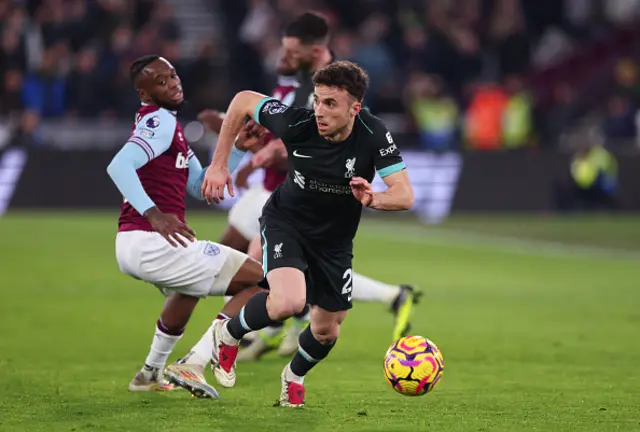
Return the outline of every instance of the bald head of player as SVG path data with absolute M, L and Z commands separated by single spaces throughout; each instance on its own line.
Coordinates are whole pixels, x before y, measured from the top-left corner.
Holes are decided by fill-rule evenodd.
M 175 112 L 183 104 L 184 98 L 180 77 L 177 74 L 175 69 L 171 63 L 162 57 L 155 55 L 147 55 L 137 59 L 131 64 L 130 71 L 130 78 L 133 85 L 136 90 L 141 102 L 158 106 Z
M 329 27 L 325 18 L 320 15 L 311 12 L 307 12 L 299 16 L 286 27 L 282 41 L 286 59 L 290 59 L 291 64 L 297 69 L 315 71 L 330 61 L 331 55 L 328 47 L 329 39 Z
M 343 141 L 350 135 L 356 118 L 362 107 L 362 101 L 369 82 L 367 73 L 354 63 L 346 61 L 337 61 L 322 68 L 315 73 L 312 79 L 314 86 L 314 106 L 315 118 L 319 134 L 329 141 Z

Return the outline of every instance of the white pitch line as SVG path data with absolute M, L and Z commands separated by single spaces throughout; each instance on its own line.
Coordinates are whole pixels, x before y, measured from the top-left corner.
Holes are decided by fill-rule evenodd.
M 399 241 L 417 244 L 430 244 L 475 250 L 490 248 L 497 251 L 530 255 L 599 259 L 618 259 L 640 260 L 640 252 L 622 249 L 582 245 L 572 245 L 551 241 L 521 238 L 517 237 L 482 234 L 443 228 L 435 228 L 423 229 L 413 226 L 401 225 L 394 223 L 366 222 L 363 226 L 365 236 L 383 239 L 389 241 Z

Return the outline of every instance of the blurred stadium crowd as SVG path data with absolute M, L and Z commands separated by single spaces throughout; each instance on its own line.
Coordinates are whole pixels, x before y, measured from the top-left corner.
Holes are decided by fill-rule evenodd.
M 328 16 L 333 26 L 332 48 L 337 57 L 356 61 L 368 70 L 372 85 L 366 101 L 373 112 L 382 117 L 393 131 L 412 135 L 421 148 L 436 150 L 466 148 L 487 150 L 533 146 L 555 147 L 567 130 L 596 129 L 602 137 L 631 146 L 638 143 L 640 95 L 640 0 L 306 0 L 0 0 L 0 112 L 3 135 L 28 145 L 47 145 L 46 123 L 64 123 L 65 131 L 88 121 L 107 125 L 130 120 L 139 102 L 128 81 L 128 64 L 137 56 L 155 51 L 173 62 L 181 75 L 189 105 L 184 118 L 191 119 L 203 108 L 224 109 L 235 92 L 246 88 L 269 92 L 275 80 L 274 71 L 282 27 L 297 14 L 312 9 Z

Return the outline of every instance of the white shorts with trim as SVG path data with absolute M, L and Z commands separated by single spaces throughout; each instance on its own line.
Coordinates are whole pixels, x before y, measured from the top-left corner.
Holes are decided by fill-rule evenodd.
M 247 258 L 246 254 L 216 243 L 198 240 L 192 243 L 187 241 L 188 247 L 179 246 L 174 248 L 158 232 L 137 231 L 117 232 L 116 241 L 116 258 L 121 271 L 126 274 L 154 285 L 166 295 L 173 291 L 196 297 L 221 296 L 225 294 L 229 284 Z
M 262 213 L 262 209 L 272 193 L 265 189 L 262 183 L 258 183 L 251 186 L 238 200 L 230 210 L 228 214 L 228 219 L 229 225 L 233 226 L 244 238 L 250 241 L 259 235 L 260 231 L 259 219 Z

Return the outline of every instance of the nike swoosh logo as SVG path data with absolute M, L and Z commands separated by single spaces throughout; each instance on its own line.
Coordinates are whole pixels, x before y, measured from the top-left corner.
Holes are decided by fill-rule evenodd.
M 350 302 L 352 298 L 352 297 L 350 294 L 347 299 L 348 302 Z
M 300 154 L 299 154 L 296 149 L 293 153 L 294 156 L 300 158 L 312 158 L 312 156 Z

